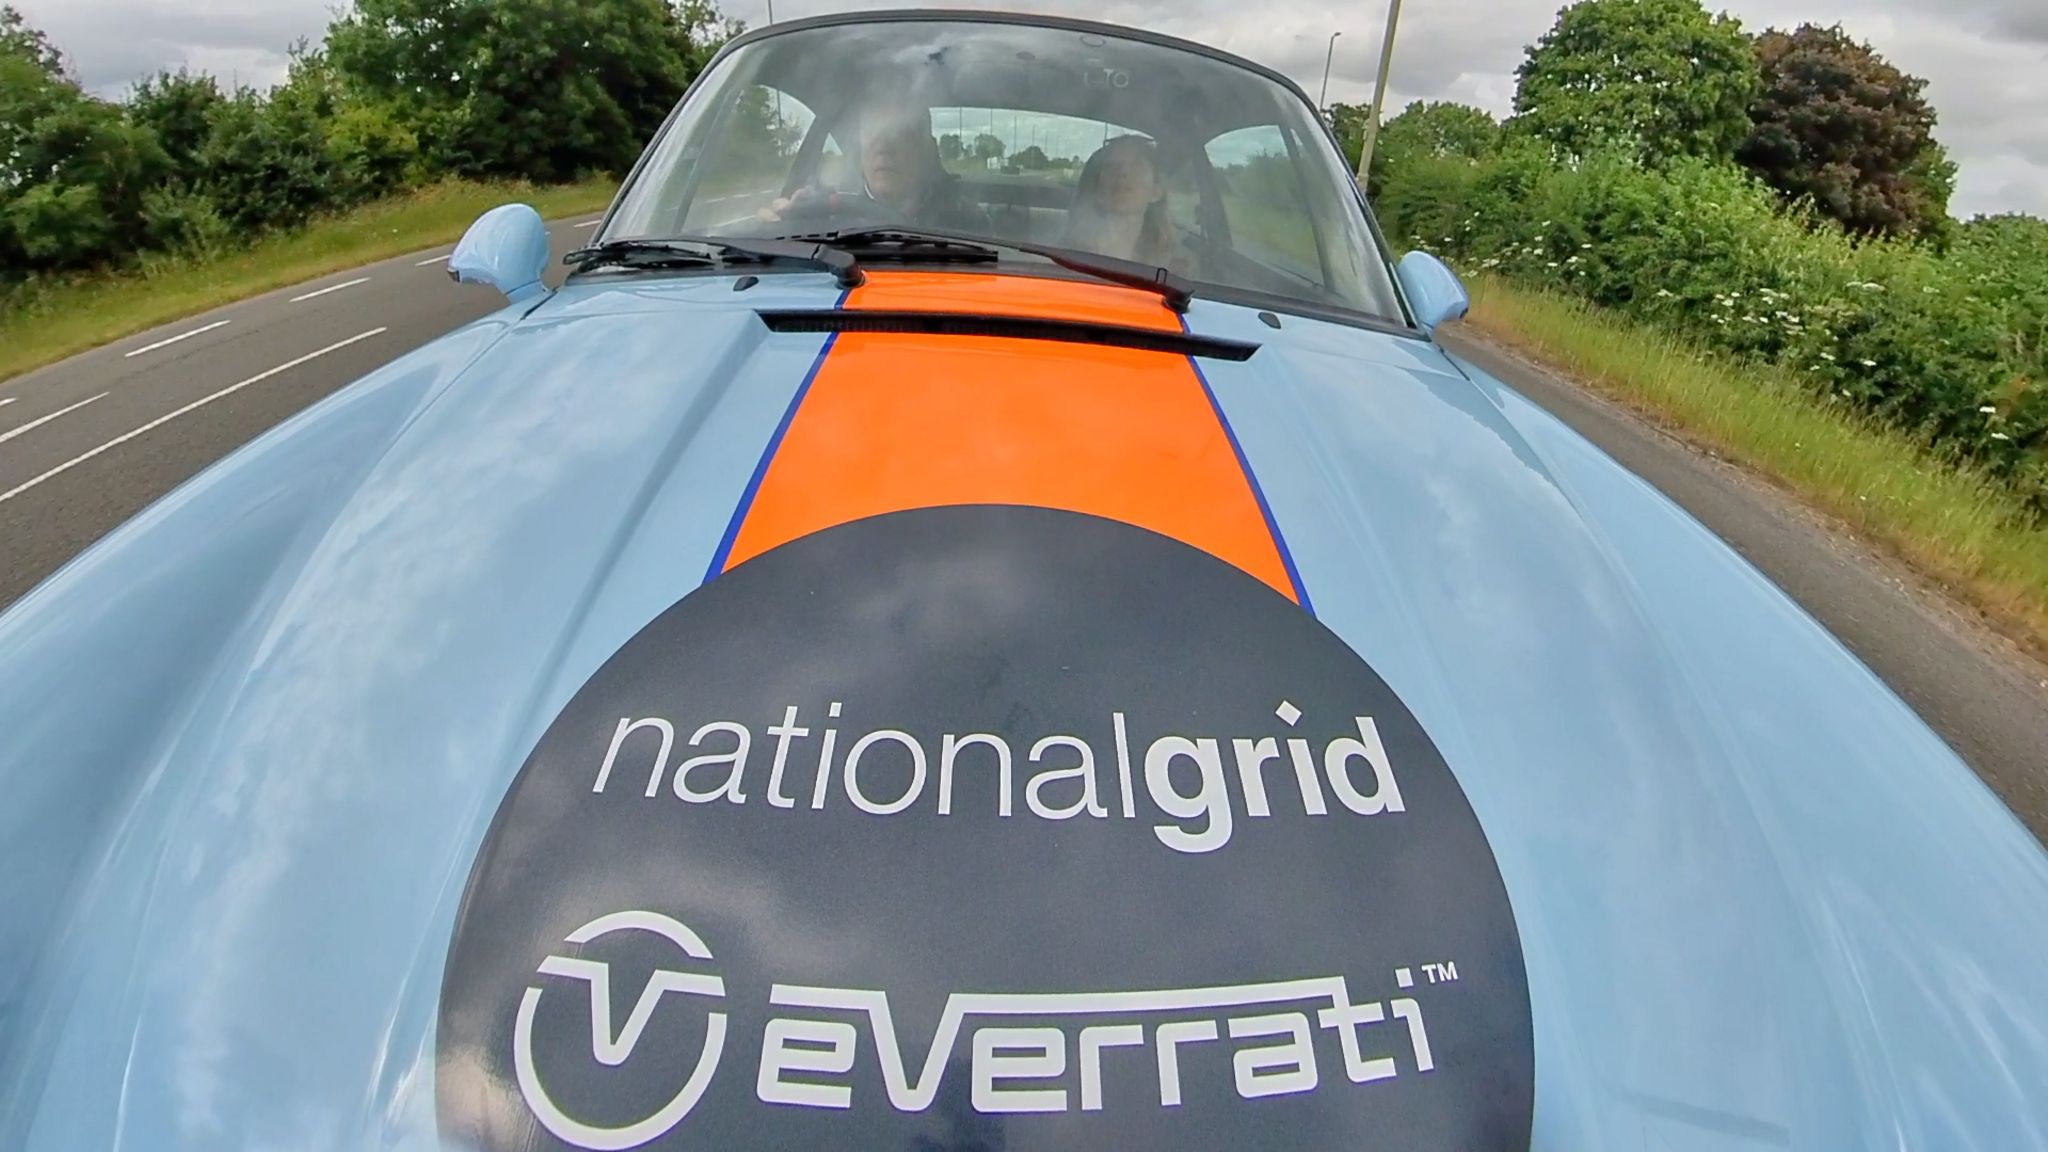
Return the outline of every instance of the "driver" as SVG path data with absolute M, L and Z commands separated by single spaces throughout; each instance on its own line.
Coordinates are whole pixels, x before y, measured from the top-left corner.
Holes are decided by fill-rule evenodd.
M 957 180 L 944 170 L 926 106 L 899 95 L 874 95 L 855 112 L 860 150 L 861 192 L 889 222 L 948 231 L 987 233 L 990 228 L 989 218 L 963 196 Z M 773 202 L 758 215 L 770 221 L 837 215 L 857 210 L 844 194 L 813 185 Z

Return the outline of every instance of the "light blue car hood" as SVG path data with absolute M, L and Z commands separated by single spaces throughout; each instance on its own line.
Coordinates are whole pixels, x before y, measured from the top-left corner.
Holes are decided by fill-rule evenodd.
M 768 331 L 756 309 L 831 305 L 822 278 L 791 275 L 739 296 L 723 278 L 570 289 L 524 316 L 509 309 L 397 361 L 241 450 L 94 547 L 0 618 L 0 1139 L 6 1148 L 439 1148 L 435 1102 L 436 1003 L 465 884 L 502 795 L 557 713 L 623 643 L 700 583 L 825 336 Z M 1263 345 L 1249 360 L 1200 363 L 1317 616 L 1403 699 L 1454 773 L 1498 861 L 1526 962 L 1535 1056 L 1536 1149 L 2048 1148 L 2048 863 L 2030 835 L 1905 707 L 1819 627 L 1706 531 L 1541 410 L 1428 342 L 1291 318 L 1276 332 L 1243 309 L 1197 301 L 1188 330 Z

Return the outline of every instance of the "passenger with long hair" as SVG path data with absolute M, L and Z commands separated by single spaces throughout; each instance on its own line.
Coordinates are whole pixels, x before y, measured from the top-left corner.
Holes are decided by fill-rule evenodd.
M 1068 218 L 1063 244 L 1074 249 L 1162 266 L 1174 264 L 1176 253 L 1168 217 L 1167 192 L 1155 142 L 1142 136 L 1126 135 L 1109 140 L 1091 156 L 1082 169 Z

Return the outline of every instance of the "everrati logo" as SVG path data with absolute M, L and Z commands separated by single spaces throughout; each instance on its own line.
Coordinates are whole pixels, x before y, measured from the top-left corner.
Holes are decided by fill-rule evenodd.
M 1182 1059 L 1189 1047 L 1238 1040 L 1228 1058 L 1235 1094 L 1247 1100 L 1312 1092 L 1324 1081 L 1314 1039 L 1319 1029 L 1334 1035 L 1345 1080 L 1357 1086 L 1436 1069 L 1421 1006 L 1412 994 L 1356 1003 L 1342 975 L 1205 987 L 1061 993 L 951 993 L 920 1068 L 908 1065 L 886 991 L 773 983 L 754 1083 L 755 1099 L 764 1104 L 840 1110 L 853 1108 L 864 1023 L 889 1107 L 915 1114 L 932 1108 L 965 1030 L 971 1109 L 980 1114 L 1099 1112 L 1113 1095 L 1142 1108 L 1155 1093 L 1158 1108 L 1183 1105 Z M 707 1091 L 724 1047 L 726 1016 L 712 1010 L 702 1053 L 675 1066 L 688 1077 L 667 1103 L 643 1119 L 620 1127 L 598 1127 L 567 1116 L 545 1089 L 533 1062 L 534 1017 L 543 986 L 529 986 L 519 1003 L 512 1054 L 521 1094 L 539 1122 L 559 1139 L 590 1150 L 623 1150 L 658 1139 L 678 1126 Z M 588 988 L 592 1054 L 608 1068 L 624 1064 L 668 992 L 724 999 L 721 977 L 658 968 L 644 986 L 622 1030 L 613 1035 L 608 964 L 550 954 L 537 973 L 581 982 Z M 599 917 L 566 937 L 581 945 L 613 932 L 638 929 L 660 934 L 693 959 L 712 958 L 699 935 L 661 913 L 634 909 Z M 1457 980 L 1455 962 L 1423 966 L 1431 984 Z M 1391 973 L 1399 990 L 1415 987 L 1414 968 L 1402 967 Z M 1112 1049 L 1149 1049 L 1150 1060 L 1131 1054 L 1105 1061 Z
M 726 1018 L 723 1012 L 709 1012 L 705 1046 L 683 1085 L 667 1103 L 646 1118 L 621 1127 L 602 1127 L 580 1122 L 566 1114 L 549 1095 L 536 1068 L 533 1053 L 534 1019 L 544 988 L 532 985 L 523 992 L 515 1025 L 513 1059 L 520 1092 L 539 1122 L 562 1141 L 593 1150 L 627 1149 L 652 1141 L 675 1127 L 702 1097 L 718 1064 L 725 1038 Z M 615 1068 L 629 1059 L 666 992 L 721 998 L 726 993 L 721 977 L 657 968 L 643 988 L 621 1031 L 612 1033 L 610 966 L 605 962 L 551 954 L 541 962 L 537 974 L 580 981 L 588 987 L 592 1054 L 600 1064 Z M 599 917 L 566 936 L 565 943 L 583 945 L 615 932 L 638 930 L 652 932 L 666 938 L 691 959 L 711 960 L 711 953 L 698 935 L 680 922 L 655 912 L 630 910 Z

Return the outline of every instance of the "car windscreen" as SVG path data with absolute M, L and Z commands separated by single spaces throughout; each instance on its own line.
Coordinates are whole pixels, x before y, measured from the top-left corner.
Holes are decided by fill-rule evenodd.
M 870 227 L 922 228 L 1015 243 L 1050 245 L 1170 268 L 1205 294 L 1350 311 L 1402 323 L 1388 266 L 1362 211 L 1350 174 L 1305 100 L 1269 76 L 1229 59 L 1181 47 L 1050 25 L 946 20 L 889 20 L 797 28 L 747 42 L 722 57 L 656 141 L 605 228 L 602 240 L 682 236 L 766 237 Z

